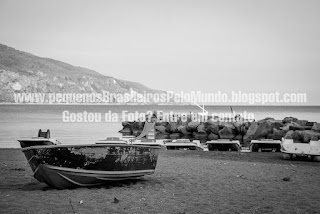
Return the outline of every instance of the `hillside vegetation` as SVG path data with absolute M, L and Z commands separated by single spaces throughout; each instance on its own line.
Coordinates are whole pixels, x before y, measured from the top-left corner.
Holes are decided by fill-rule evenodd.
M 146 92 L 151 93 L 159 92 L 161 91 L 151 89 L 141 84 L 133 82 L 117 79 L 109 76 L 105 76 L 95 71 L 86 68 L 78 67 L 59 61 L 52 59 L 39 57 L 29 53 L 23 52 L 7 46 L 0 44 L 0 102 L 14 102 L 14 93 L 21 93 L 25 92 L 30 93 L 99 93 L 103 91 L 107 91 L 111 93 L 124 93 L 132 91 L 140 93 Z

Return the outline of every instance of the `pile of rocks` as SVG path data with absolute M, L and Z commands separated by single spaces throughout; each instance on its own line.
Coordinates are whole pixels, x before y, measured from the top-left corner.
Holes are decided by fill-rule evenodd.
M 244 146 L 248 146 L 251 140 L 266 139 L 271 139 L 278 140 L 287 135 L 292 136 L 294 142 L 308 143 L 312 137 L 313 138 L 320 139 L 320 123 L 310 122 L 306 120 L 302 120 L 292 117 L 286 117 L 282 120 L 276 120 L 273 118 L 266 118 L 262 120 L 252 122 L 240 120 L 231 122 L 223 122 L 210 119 L 205 122 L 196 122 L 188 120 L 185 123 L 178 119 L 177 122 L 156 122 L 155 126 L 156 134 L 156 138 L 161 139 L 176 139 L 180 138 L 194 140 L 199 140 L 203 143 L 207 141 L 221 139 L 239 140 Z M 138 136 L 141 132 L 144 126 L 144 122 L 122 122 L 123 128 L 120 132 L 124 134 Z

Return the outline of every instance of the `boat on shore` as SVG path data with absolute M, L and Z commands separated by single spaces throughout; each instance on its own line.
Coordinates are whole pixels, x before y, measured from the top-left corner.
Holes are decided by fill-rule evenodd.
M 220 139 L 219 139 L 218 140 L 214 140 L 208 141 L 206 143 L 209 151 L 216 151 L 214 150 L 223 151 L 241 151 L 241 145 L 239 141 L 239 140 Z
M 37 180 L 57 189 L 63 189 L 92 186 L 107 183 L 111 181 L 118 180 L 136 179 L 145 175 L 150 175 L 154 173 L 156 167 L 159 150 L 162 147 L 158 145 L 138 145 L 128 144 L 127 141 L 116 138 L 107 138 L 106 140 L 98 141 L 94 144 L 88 144 L 68 145 L 56 144 L 49 138 L 44 138 L 50 143 L 39 143 L 39 138 L 29 138 L 19 142 L 29 142 L 21 144 L 23 152 L 34 173 L 34 176 Z
M 94 143 L 97 144 L 125 144 L 125 145 L 129 143 L 127 142 L 129 141 L 121 139 L 118 137 L 108 137 L 104 140 L 99 140 Z
M 253 152 L 272 151 L 273 152 L 280 152 L 281 146 L 281 142 L 280 140 L 266 139 L 260 139 L 258 140 L 252 140 L 250 144 L 250 150 Z
M 87 145 L 59 145 L 33 146 L 22 149 L 34 173 L 34 177 L 39 181 L 47 184 L 55 188 L 60 189 L 72 188 L 80 186 L 90 186 L 102 184 L 114 180 L 123 180 L 137 178 L 146 175 L 154 174 L 160 147 L 152 146 L 131 145 L 121 144 L 89 144 Z
M 49 128 L 46 132 L 43 132 L 40 128 L 37 137 L 27 138 L 22 138 L 17 140 L 21 143 L 20 144 L 21 148 L 30 147 L 30 146 L 45 145 L 56 145 L 60 144 L 60 142 L 53 138 L 50 138 L 50 132 Z
M 284 159 L 291 160 L 289 159 L 300 157 L 306 157 L 311 160 L 315 161 L 320 162 L 320 140 L 317 139 L 319 138 L 312 138 L 309 143 L 300 143 L 294 142 L 292 136 L 286 136 L 282 138 L 281 147 L 281 151 Z
M 178 139 L 174 140 L 164 140 L 164 148 L 165 146 L 167 150 L 201 150 L 203 151 L 204 149 L 202 145 L 201 145 L 199 140 L 195 140 L 191 142 L 189 139 Z

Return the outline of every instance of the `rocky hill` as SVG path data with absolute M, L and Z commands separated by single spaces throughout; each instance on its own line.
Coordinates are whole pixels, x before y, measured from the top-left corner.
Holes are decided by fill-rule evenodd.
M 103 91 L 107 91 L 111 93 L 126 93 L 132 91 L 139 93 L 145 92 L 149 93 L 162 92 L 160 91 L 151 89 L 141 84 L 133 82 L 121 80 L 109 76 L 105 76 L 95 71 L 86 68 L 78 67 L 59 61 L 47 58 L 38 57 L 29 53 L 23 52 L 7 46 L 0 44 L 0 103 L 9 102 L 14 102 L 14 93 L 88 93 L 100 93 Z

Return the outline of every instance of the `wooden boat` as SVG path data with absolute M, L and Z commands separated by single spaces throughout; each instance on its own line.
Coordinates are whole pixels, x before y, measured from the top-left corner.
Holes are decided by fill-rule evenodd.
M 295 143 L 292 138 L 292 136 L 286 136 L 282 138 L 281 147 L 281 151 L 284 159 L 290 159 L 294 158 L 298 156 L 304 156 L 314 161 L 320 162 L 320 141 L 316 138 L 310 139 L 312 140 L 308 143 Z
M 208 141 L 206 143 L 208 147 L 208 150 L 211 151 L 217 150 L 220 151 L 241 151 L 241 146 L 239 140 L 220 139 L 219 139 L 218 140 L 214 140 Z
M 62 189 L 71 188 L 79 186 L 90 186 L 102 184 L 112 180 L 122 180 L 136 178 L 154 173 L 160 147 L 150 146 L 145 146 L 118 144 L 90 144 L 86 145 L 61 145 L 35 146 L 24 148 L 23 151 L 34 173 L 34 177 L 39 181 L 58 189 Z
M 273 152 L 280 152 L 281 145 L 281 141 L 280 140 L 266 139 L 261 139 L 259 140 L 252 140 L 250 144 L 250 150 L 253 152 L 272 151 Z
M 160 147 L 155 145 L 151 146 L 143 145 L 130 145 L 119 139 L 113 138 L 108 138 L 105 140 L 96 142 L 96 144 L 76 145 L 45 145 L 43 144 L 29 147 L 24 145 L 22 150 L 26 157 L 34 173 L 34 177 L 39 181 L 47 184 L 55 188 L 60 189 L 72 188 L 82 186 L 90 186 L 102 184 L 114 180 L 122 180 L 138 178 L 145 175 L 149 175 L 154 173 L 156 165 Z M 33 145 L 36 141 L 27 145 Z M 30 141 L 33 142 L 31 137 Z

